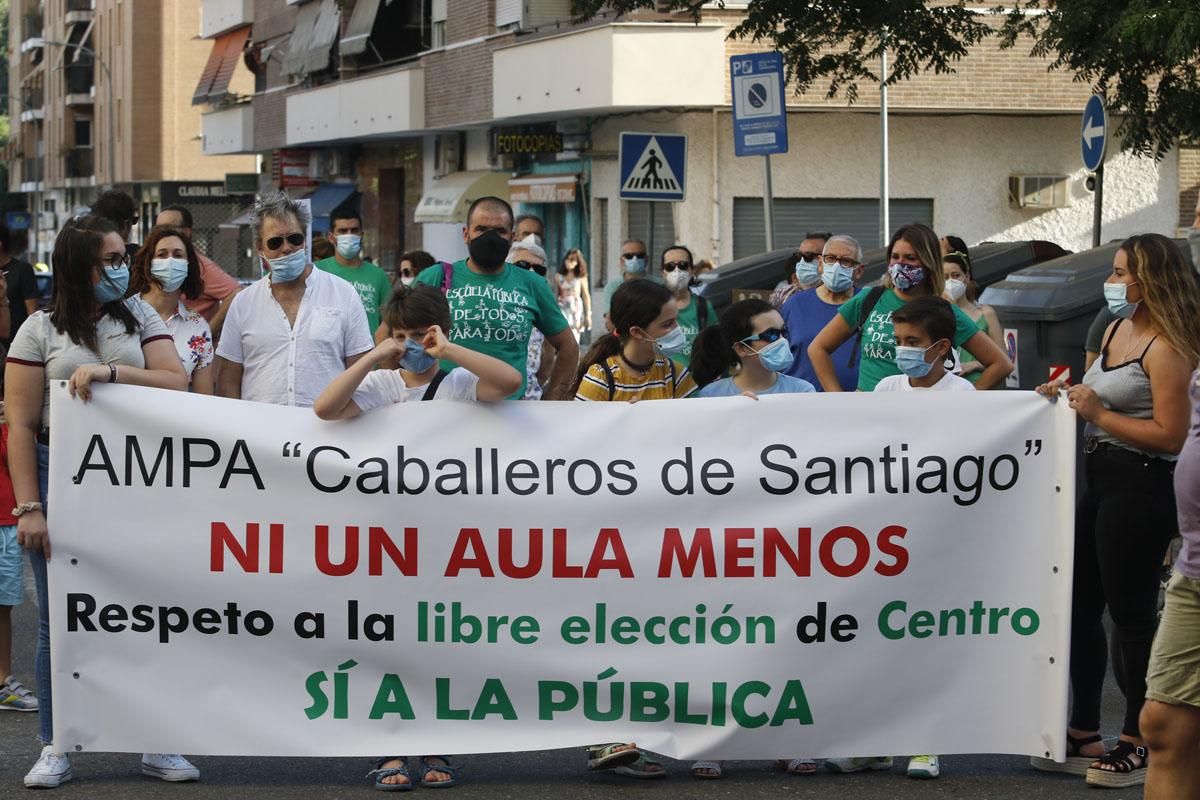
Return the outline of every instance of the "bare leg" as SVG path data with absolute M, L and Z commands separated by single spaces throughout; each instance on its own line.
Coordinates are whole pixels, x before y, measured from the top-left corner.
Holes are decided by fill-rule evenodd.
M 1145 787 L 1145 800 L 1193 800 L 1200 797 L 1200 707 L 1168 704 L 1148 699 L 1142 709 L 1140 724 L 1151 752 Z

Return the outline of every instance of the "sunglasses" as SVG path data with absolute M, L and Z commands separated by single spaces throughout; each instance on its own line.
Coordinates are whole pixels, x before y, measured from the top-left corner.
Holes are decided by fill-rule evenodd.
M 280 249 L 285 241 L 295 247 L 301 247 L 305 242 L 305 236 L 301 233 L 292 233 L 285 236 L 277 236 L 269 238 L 265 243 L 268 250 L 276 250 Z
M 400 273 L 401 277 L 413 277 L 413 271 L 409 269 L 401 269 Z
M 765 330 L 758 334 L 753 335 L 740 340 L 743 343 L 748 343 L 759 340 L 763 341 L 767 343 L 772 343 L 782 338 L 785 339 L 789 336 L 786 326 L 781 328 L 770 328 Z
M 541 276 L 545 276 L 547 272 L 546 266 L 541 264 L 537 264 L 524 260 L 511 262 L 518 267 L 527 270 L 532 270 Z
M 812 261 L 820 258 L 821 254 L 819 251 L 797 251 L 793 253 L 793 259 L 800 260 Z
M 674 262 L 664 262 L 661 269 L 665 272 L 672 272 L 676 269 L 679 269 L 683 271 L 690 271 L 692 265 L 690 262 L 682 261 L 678 261 Z
M 640 258 L 644 259 L 647 255 L 647 253 L 643 251 L 639 252 L 628 253 L 622 254 L 621 258 L 625 260 L 630 260 Z

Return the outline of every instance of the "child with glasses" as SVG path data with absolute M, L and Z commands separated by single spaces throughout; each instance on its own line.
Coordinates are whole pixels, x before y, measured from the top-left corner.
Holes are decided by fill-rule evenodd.
M 719 397 L 746 394 L 754 396 L 766 394 L 814 392 L 815 388 L 810 382 L 781 373 L 791 366 L 793 358 L 782 316 L 767 301 L 748 299 L 734 304 L 727 309 L 719 324 L 702 331 L 695 340 L 691 356 L 691 373 L 701 388 L 698 397 Z

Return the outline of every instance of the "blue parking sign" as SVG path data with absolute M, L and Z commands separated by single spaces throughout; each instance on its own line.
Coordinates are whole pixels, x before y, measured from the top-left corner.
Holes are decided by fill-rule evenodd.
M 622 132 L 620 136 L 620 199 L 677 202 L 684 200 L 687 141 L 687 136 L 679 134 Z
M 730 56 L 730 68 L 733 108 L 735 155 L 742 156 L 782 154 L 788 152 L 787 122 L 784 95 L 785 84 L 782 57 L 778 52 Z

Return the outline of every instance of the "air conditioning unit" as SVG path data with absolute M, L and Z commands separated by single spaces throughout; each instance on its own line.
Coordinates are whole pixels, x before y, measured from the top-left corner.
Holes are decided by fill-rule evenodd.
M 1015 208 L 1042 209 L 1061 208 L 1070 206 L 1068 192 L 1068 175 L 1041 175 L 1029 176 L 1013 175 L 1008 178 L 1008 198 L 1010 207 Z

